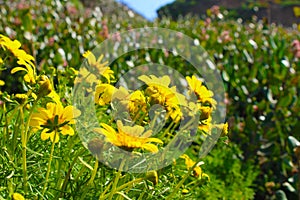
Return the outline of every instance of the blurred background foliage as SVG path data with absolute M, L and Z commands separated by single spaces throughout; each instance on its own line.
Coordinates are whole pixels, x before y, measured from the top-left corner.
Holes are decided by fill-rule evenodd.
M 230 127 L 229 140 L 225 140 L 216 146 L 204 160 L 204 168 L 211 178 L 210 184 L 203 189 L 194 188 L 196 195 L 204 199 L 294 199 L 299 198 L 299 153 L 297 154 L 298 139 L 300 139 L 300 102 L 299 98 L 300 86 L 300 34 L 297 26 L 286 28 L 272 24 L 254 17 L 243 23 L 243 19 L 233 20 L 227 11 L 209 9 L 204 18 L 190 15 L 178 17 L 175 21 L 170 18 L 161 15 L 159 19 L 153 22 L 148 22 L 125 6 L 118 4 L 113 1 L 81 1 L 73 0 L 68 2 L 60 1 L 5 1 L 0 2 L 0 33 L 22 42 L 22 48 L 35 57 L 37 67 L 40 73 L 46 74 L 54 78 L 58 92 L 63 93 L 60 89 L 59 83 L 63 82 L 69 86 L 73 85 L 74 75 L 70 70 L 70 77 L 60 77 L 60 71 L 68 71 L 70 67 L 78 69 L 83 61 L 82 53 L 87 50 L 92 49 L 100 42 L 110 37 L 113 32 L 148 26 L 156 26 L 179 31 L 191 37 L 205 48 L 214 61 L 221 73 L 226 91 L 227 118 Z M 176 56 L 159 51 L 138 51 L 120 58 L 111 67 L 115 70 L 126 71 L 133 66 L 137 66 L 149 60 L 173 67 L 177 70 L 192 74 L 194 69 L 187 67 L 185 62 L 177 63 Z M 22 85 L 17 84 L 20 74 L 11 76 L 10 71 L 14 64 L 13 60 L 8 68 L 1 67 L 0 78 L 5 81 L 5 85 L 1 87 L 1 91 L 8 91 L 12 93 L 22 90 Z M 197 1 L 189 1 L 191 5 Z M 183 0 L 175 2 L 187 2 Z

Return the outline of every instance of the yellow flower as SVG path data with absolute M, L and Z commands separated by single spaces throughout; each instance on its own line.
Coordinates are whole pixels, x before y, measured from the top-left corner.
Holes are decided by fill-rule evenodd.
M 88 51 L 83 54 L 83 55 L 87 60 L 89 65 L 93 67 L 92 69 L 92 73 L 96 75 L 100 74 L 101 75 L 106 78 L 109 84 L 112 78 L 113 80 L 114 78 L 114 72 L 107 66 L 108 62 L 101 63 L 102 59 L 103 59 L 103 55 L 100 55 L 98 59 L 96 61 L 96 58 L 94 54 L 92 52 Z
M 185 159 L 185 164 L 188 170 L 192 168 L 195 164 L 196 162 L 193 161 L 188 155 L 184 154 L 181 156 L 179 157 Z M 201 178 L 203 173 L 202 172 L 202 168 L 201 170 L 200 166 L 196 165 L 193 169 L 194 175 L 195 177 L 199 177 Z
M 215 127 L 222 130 L 221 135 L 222 136 L 226 136 L 228 133 L 228 123 L 227 122 L 223 124 L 215 124 L 214 127 Z
M 41 97 L 43 97 L 51 93 L 53 89 L 52 88 L 51 82 L 50 82 L 49 78 L 45 75 L 41 75 L 39 78 L 39 88 L 38 95 Z
M 217 102 L 212 98 L 214 94 L 213 93 L 213 92 L 209 90 L 203 85 L 201 81 L 196 78 L 197 77 L 193 75 L 192 77 L 186 77 L 186 79 L 189 85 L 191 90 L 195 93 L 198 99 L 198 103 L 199 102 L 203 105 L 210 106 L 214 108 L 216 106 Z
M 180 119 L 182 115 L 179 105 L 185 105 L 187 104 L 184 95 L 177 93 L 176 88 L 176 86 L 169 88 L 170 80 L 169 76 L 164 76 L 160 78 L 155 77 L 157 76 L 151 75 L 148 77 L 149 76 L 143 75 L 139 77 L 139 79 L 147 84 L 147 88 L 145 92 L 146 94 L 150 96 L 150 102 L 156 104 L 156 103 L 166 107 L 168 114 L 174 121 L 178 122 Z
M 112 97 L 116 89 L 115 87 L 109 84 L 100 84 L 96 86 L 95 97 L 95 103 L 96 103 L 102 106 L 106 105 L 110 103 L 112 99 Z
M 48 108 L 44 109 L 46 108 L 40 108 L 38 109 L 38 113 L 34 113 L 31 118 L 30 121 L 30 125 L 34 127 L 39 129 L 43 129 L 41 134 L 41 138 L 42 140 L 46 140 L 50 138 L 51 141 L 57 143 L 59 140 L 59 133 L 63 134 L 64 135 L 74 135 L 74 131 L 72 127 L 69 125 L 74 124 L 75 124 L 75 122 L 74 118 L 78 117 L 81 114 L 79 110 L 76 109 L 72 106 L 68 106 L 64 108 L 61 104 L 49 103 L 48 103 L 46 107 Z M 57 133 L 56 135 L 54 134 Z
M 24 60 L 29 63 L 31 64 L 34 59 L 31 55 L 27 54 L 24 50 L 18 48 L 22 47 L 21 46 L 21 43 L 17 40 L 12 41 L 11 39 L 5 36 L 0 34 L 0 44 L 4 50 L 8 49 L 10 51 L 20 60 Z
M 4 63 L 2 58 L 0 58 L 0 64 L 3 64 Z
M 14 200 L 25 200 L 24 196 L 19 193 L 13 193 L 12 198 Z
M 210 115 L 208 118 L 204 120 L 200 120 L 200 125 L 199 123 L 198 129 L 204 131 L 206 133 L 210 133 L 211 131 L 212 126 L 211 121 L 212 123 L 212 118 Z
M 140 111 L 144 112 L 144 114 L 147 110 L 146 98 L 140 90 L 138 90 L 134 92 L 130 95 L 129 102 L 129 106 L 128 104 L 129 110 L 130 112 L 135 114 Z
M 128 126 L 123 126 L 122 122 L 121 121 L 117 121 L 118 131 L 117 133 L 111 126 L 110 126 L 104 123 L 100 123 L 103 128 L 95 128 L 95 131 L 106 136 L 106 139 L 111 143 L 117 146 L 128 150 L 132 150 L 138 148 L 145 150 L 147 150 L 153 153 L 159 152 L 158 151 L 158 147 L 150 142 L 158 143 L 162 144 L 163 143 L 160 139 L 156 138 L 149 138 L 149 137 L 152 133 L 151 129 L 145 132 L 144 131 L 144 127 L 138 125 L 132 126 L 134 127 Z
M 13 74 L 19 71 L 24 71 L 28 73 L 24 76 L 24 81 L 29 82 L 27 83 L 35 84 L 36 82 L 36 76 L 35 69 L 34 65 L 32 65 L 28 64 L 25 60 L 20 60 L 17 62 L 19 65 L 23 65 L 27 68 L 20 67 L 16 67 L 11 70 L 12 75 Z
M 0 80 L 0 86 L 6 85 L 4 84 L 6 83 L 2 80 Z
M 131 116 L 135 116 L 139 111 L 146 113 L 147 109 L 146 97 L 144 95 L 141 90 L 134 91 L 134 92 L 130 94 L 128 90 L 126 88 L 122 87 L 121 87 L 115 91 L 113 95 L 114 103 L 119 103 L 126 108 L 130 112 Z
M 82 87 L 86 88 L 88 92 L 92 92 L 93 84 L 95 84 L 99 82 L 99 81 L 96 76 L 91 72 L 89 72 L 87 68 L 83 67 L 82 66 L 79 70 L 78 74 L 75 80 L 75 84 L 83 83 L 81 87 Z

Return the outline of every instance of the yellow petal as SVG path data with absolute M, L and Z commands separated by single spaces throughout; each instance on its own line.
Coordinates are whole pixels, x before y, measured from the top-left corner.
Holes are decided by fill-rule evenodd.
M 63 126 L 61 129 L 61 133 L 64 135 L 72 135 L 70 136 L 74 135 L 74 131 L 73 128 L 67 125 Z
M 26 71 L 27 73 L 27 70 L 25 68 L 21 67 L 16 67 L 11 70 L 11 74 L 13 74 L 19 71 Z

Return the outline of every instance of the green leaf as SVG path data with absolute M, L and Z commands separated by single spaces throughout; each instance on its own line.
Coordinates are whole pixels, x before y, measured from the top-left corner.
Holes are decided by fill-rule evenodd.
M 293 99 L 293 96 L 290 94 L 288 94 L 286 95 L 281 98 L 280 99 L 278 103 L 278 106 L 285 107 L 289 106 L 291 103 Z
M 277 190 L 275 194 L 276 196 L 276 200 L 288 200 L 284 192 L 285 191 L 279 190 Z

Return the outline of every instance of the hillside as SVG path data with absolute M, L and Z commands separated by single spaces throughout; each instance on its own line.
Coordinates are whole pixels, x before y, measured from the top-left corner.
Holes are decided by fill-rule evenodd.
M 190 14 L 198 16 L 202 16 L 206 14 L 207 9 L 208 9 L 215 5 L 219 5 L 220 7 L 229 11 L 229 16 L 235 19 L 240 17 L 245 20 L 250 20 L 254 14 L 256 16 L 260 19 L 264 19 L 271 23 L 282 24 L 286 26 L 290 26 L 294 23 L 300 23 L 300 18 L 295 16 L 294 7 L 300 6 L 300 0 L 262 0 L 258 1 L 250 0 L 205 0 L 198 1 L 194 0 L 176 0 L 175 2 L 162 7 L 157 11 L 159 19 L 164 16 L 168 16 L 175 20 L 178 19 L 178 16 L 184 16 Z

